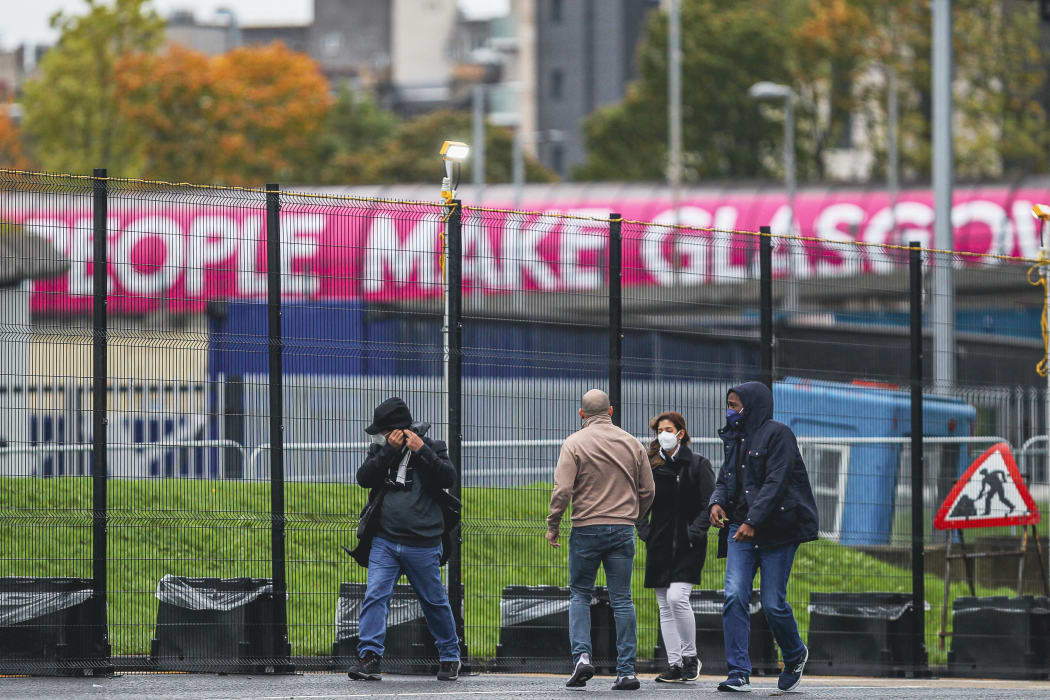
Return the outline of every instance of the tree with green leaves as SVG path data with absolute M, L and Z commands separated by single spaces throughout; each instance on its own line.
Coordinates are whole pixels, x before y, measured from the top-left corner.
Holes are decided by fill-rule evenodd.
M 114 73 L 118 58 L 129 51 L 152 51 L 162 42 L 164 23 L 149 6 L 148 0 L 114 0 L 108 3 L 97 0 L 85 0 L 87 12 L 81 15 L 54 14 L 50 25 L 61 32 L 57 45 L 45 54 L 39 68 L 39 76 L 24 85 L 24 129 L 34 160 L 48 171 L 87 173 L 95 167 L 106 167 L 113 175 L 134 176 L 139 174 L 142 166 L 141 144 L 142 136 L 136 124 L 121 114 L 116 99 L 117 84 Z
M 683 148 L 686 180 L 782 177 L 781 162 L 783 105 L 777 103 L 757 104 L 746 95 L 749 86 L 763 79 L 790 85 L 797 93 L 796 159 L 800 181 L 824 181 L 827 156 L 837 148 L 853 146 L 856 135 L 877 157 L 872 175 L 881 176 L 886 166 L 887 84 L 891 72 L 897 76 L 900 110 L 900 161 L 904 179 L 926 181 L 931 161 L 930 10 L 928 0 L 783 0 L 775 4 L 759 0 L 682 0 Z M 956 176 L 962 179 L 1014 177 L 1047 170 L 1050 148 L 1047 107 L 1046 52 L 1034 5 L 1006 0 L 956 0 L 953 5 L 955 139 Z M 664 12 L 652 12 L 638 50 L 638 77 L 620 103 L 598 110 L 584 122 L 589 158 L 574 174 L 580 179 L 663 180 L 667 162 L 667 18 Z
M 465 111 L 439 110 L 400 123 L 392 135 L 336 161 L 338 168 L 328 179 L 331 184 L 415 183 L 440 180 L 443 171 L 438 152 L 444 140 L 471 141 L 472 131 L 471 114 Z M 513 134 L 509 129 L 490 125 L 486 129 L 485 149 L 486 153 L 486 183 L 510 182 Z M 557 179 L 555 174 L 530 156 L 525 159 L 526 179 L 531 182 L 550 182 Z M 469 179 L 471 163 L 467 162 L 463 168 L 463 178 Z
M 746 94 L 749 86 L 758 81 L 789 82 L 791 75 L 785 57 L 788 45 L 784 24 L 794 0 L 775 4 L 762 0 L 738 0 L 729 4 L 718 0 L 684 0 L 681 9 L 682 65 L 683 178 L 687 181 L 717 178 L 751 178 L 769 174 L 763 155 L 779 139 L 780 125 L 761 116 L 760 106 Z M 650 14 L 637 51 L 638 79 L 630 85 L 623 102 L 599 109 L 583 123 L 589 159 L 575 170 L 574 177 L 583 180 L 664 180 L 667 166 L 668 96 L 668 17 L 662 10 Z

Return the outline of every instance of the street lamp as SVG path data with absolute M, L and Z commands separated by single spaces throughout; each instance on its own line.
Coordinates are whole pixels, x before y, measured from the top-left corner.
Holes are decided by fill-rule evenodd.
M 795 131 L 795 93 L 789 86 L 766 81 L 761 81 L 751 86 L 747 92 L 750 97 L 757 100 L 784 99 L 785 106 L 783 160 L 785 173 L 785 181 L 789 215 L 787 231 L 789 235 L 794 233 L 795 223 L 794 215 L 796 182 L 794 137 Z M 787 240 L 789 255 L 789 281 L 785 295 L 784 306 L 789 313 L 798 309 L 798 292 L 795 280 L 794 268 L 793 241 Z
M 469 156 L 470 148 L 466 143 L 455 141 L 446 141 L 442 144 L 439 154 L 443 159 L 445 173 L 442 181 L 441 196 L 443 202 L 442 225 L 439 236 L 441 246 L 440 259 L 444 305 L 442 328 L 443 352 L 443 389 L 442 393 L 443 415 L 449 420 L 449 368 L 451 356 L 450 349 L 450 291 L 446 257 L 447 257 L 446 233 L 443 227 L 453 214 L 462 163 Z M 456 250 L 461 250 L 459 245 Z
M 459 184 L 461 166 L 470 153 L 470 148 L 466 143 L 455 141 L 445 141 L 440 150 L 440 154 L 444 162 L 445 170 L 445 175 L 442 182 L 441 196 L 446 206 L 450 205 L 451 201 L 456 198 L 456 190 Z M 453 175 L 455 171 L 455 185 L 453 186 Z

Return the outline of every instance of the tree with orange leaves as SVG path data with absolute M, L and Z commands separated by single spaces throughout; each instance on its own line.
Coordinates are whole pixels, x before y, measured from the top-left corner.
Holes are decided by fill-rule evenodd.
M 27 169 L 32 165 L 24 152 L 19 128 L 10 117 L 7 110 L 8 105 L 0 104 L 0 168 L 21 169 Z
M 317 141 L 331 101 L 325 80 L 313 59 L 276 43 L 266 46 L 241 47 L 213 58 L 177 45 L 160 54 L 129 54 L 122 59 L 118 71 L 120 111 L 147 133 L 144 148 L 146 174 L 158 178 L 255 186 L 268 181 L 310 181 L 316 163 Z

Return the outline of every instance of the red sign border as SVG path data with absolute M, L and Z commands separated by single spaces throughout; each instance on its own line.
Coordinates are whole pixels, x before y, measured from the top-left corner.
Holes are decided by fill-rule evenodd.
M 993 445 L 977 458 L 958 480 L 938 510 L 934 520 L 934 529 L 941 530 L 983 528 L 1037 524 L 1040 520 L 1040 513 L 1018 469 L 1008 443 L 1001 442 Z M 1001 452 L 1008 471 L 1021 496 L 1028 508 L 1028 515 L 1020 516 L 1009 516 L 994 518 L 983 518 L 954 522 L 947 522 L 951 507 L 978 468 L 996 452 Z

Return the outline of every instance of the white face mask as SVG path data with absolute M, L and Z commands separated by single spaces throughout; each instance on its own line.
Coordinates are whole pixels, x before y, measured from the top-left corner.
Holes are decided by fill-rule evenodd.
M 370 440 L 372 444 L 379 445 L 384 445 L 388 442 L 386 436 L 381 433 L 379 433 L 370 436 Z
M 678 438 L 676 433 L 661 431 L 657 436 L 658 443 L 662 449 L 666 452 L 673 450 L 678 445 Z

